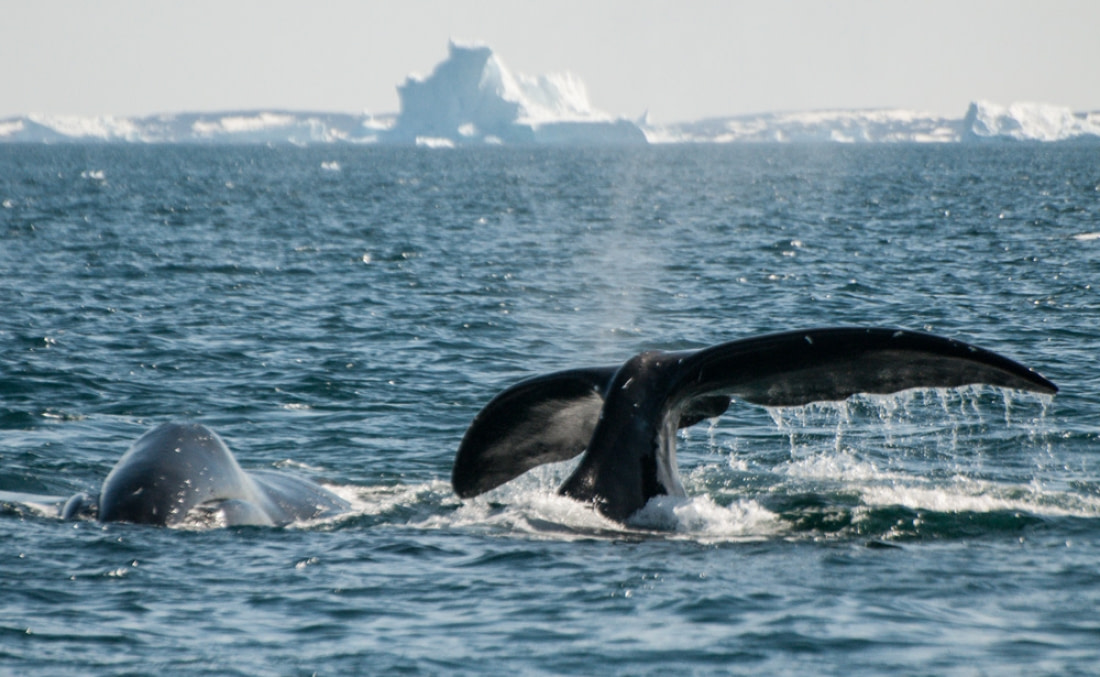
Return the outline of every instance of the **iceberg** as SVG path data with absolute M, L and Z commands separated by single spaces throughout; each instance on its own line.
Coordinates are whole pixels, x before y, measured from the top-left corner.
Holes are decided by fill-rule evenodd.
M 974 142 L 998 140 L 1049 142 L 1091 139 L 1100 141 L 1100 113 L 1075 113 L 1069 108 L 1049 104 L 1030 102 L 1020 102 L 1005 106 L 986 101 L 978 101 L 970 104 L 963 121 L 962 140 Z
M 400 111 L 393 129 L 381 139 L 388 142 L 410 144 L 426 139 L 436 140 L 432 147 L 446 146 L 438 140 L 448 140 L 455 145 L 490 144 L 645 144 L 647 138 L 635 123 L 591 109 L 583 81 L 569 73 L 532 76 L 511 72 L 487 45 L 450 41 L 448 57 L 426 77 L 411 75 L 398 88 Z

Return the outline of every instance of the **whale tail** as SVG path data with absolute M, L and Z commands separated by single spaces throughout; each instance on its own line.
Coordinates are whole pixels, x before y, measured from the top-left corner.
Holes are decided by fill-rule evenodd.
M 766 335 L 725 343 L 697 351 L 642 353 L 621 366 L 562 371 L 527 379 L 499 393 L 476 415 L 458 448 L 452 474 L 452 484 L 459 497 L 472 497 L 495 488 L 541 464 L 571 459 L 584 452 L 581 462 L 559 491 L 564 494 L 595 505 L 604 515 L 622 522 L 655 495 L 682 494 L 675 465 L 675 430 L 724 413 L 732 397 L 763 406 L 798 406 L 814 402 L 843 400 L 856 393 L 888 394 L 912 388 L 983 384 L 1048 394 L 1058 392 L 1055 385 L 1035 372 L 1001 355 L 958 341 L 923 333 L 881 328 L 829 328 Z

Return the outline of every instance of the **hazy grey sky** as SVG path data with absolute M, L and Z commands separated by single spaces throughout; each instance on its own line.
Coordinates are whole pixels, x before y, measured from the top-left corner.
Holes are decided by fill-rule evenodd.
M 486 42 L 511 70 L 531 74 L 570 70 L 585 82 L 594 108 L 635 118 L 648 109 L 657 122 L 674 122 L 736 113 L 827 108 L 895 107 L 961 116 L 970 100 L 1049 102 L 1083 110 L 1100 110 L 1100 0 L 928 0 L 919 2 L 792 0 L 570 0 L 539 2 L 524 0 L 185 0 L 0 0 L 0 118 L 31 112 L 132 115 L 165 112 L 266 108 L 385 113 L 399 109 L 395 88 L 410 72 L 427 73 L 446 56 L 448 39 Z

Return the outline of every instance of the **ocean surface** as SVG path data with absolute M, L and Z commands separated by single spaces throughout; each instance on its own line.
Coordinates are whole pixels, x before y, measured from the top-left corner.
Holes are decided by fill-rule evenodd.
M 146 430 L 168 420 L 197 420 L 220 432 L 244 468 L 280 469 L 323 483 L 354 504 L 345 516 L 280 528 L 169 528 L 61 520 L 35 501 L 6 500 L 0 511 L 0 674 L 25 675 L 670 675 L 1083 675 L 1100 673 L 1100 159 L 1096 147 L 1021 144 L 989 146 L 673 146 L 632 149 L 408 149 L 373 147 L 0 146 L 0 492 L 64 497 L 97 488 L 120 455 Z M 691 349 L 766 332 L 831 325 L 883 325 L 929 331 L 998 351 L 1039 371 L 1062 388 L 1054 398 L 978 388 L 915 391 L 796 409 L 771 410 L 735 402 L 725 416 L 682 432 L 679 463 L 689 498 L 656 500 L 627 527 L 554 493 L 569 468 L 545 467 L 475 500 L 458 500 L 448 483 L 455 450 L 471 418 L 495 393 L 523 378 L 563 368 L 617 364 L 643 349 Z

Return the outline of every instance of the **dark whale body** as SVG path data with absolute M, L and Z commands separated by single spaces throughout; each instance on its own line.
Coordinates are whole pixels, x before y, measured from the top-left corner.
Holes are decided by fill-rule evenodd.
M 120 459 L 108 475 L 97 498 L 82 494 L 72 497 L 62 510 L 62 517 L 71 518 L 92 514 L 101 521 L 164 525 L 180 524 L 195 509 L 221 512 L 227 525 L 284 525 L 296 521 L 316 518 L 346 510 L 347 502 L 316 484 L 301 478 L 273 471 L 243 471 L 219 435 L 206 426 L 195 423 L 165 423 L 151 430 L 138 439 Z
M 733 397 L 764 406 L 798 406 L 814 402 L 843 400 L 856 393 L 886 394 L 912 388 L 983 384 L 1048 394 L 1058 392 L 1055 385 L 1035 372 L 1001 355 L 958 341 L 923 333 L 881 328 L 832 328 L 774 334 L 734 341 L 696 351 L 640 353 L 620 366 L 567 370 L 527 379 L 501 392 L 478 413 L 461 442 L 453 465 L 452 484 L 459 497 L 472 497 L 492 489 L 539 465 L 584 456 L 558 493 L 592 504 L 605 516 L 622 523 L 656 495 L 684 495 L 675 460 L 676 430 L 724 413 Z

